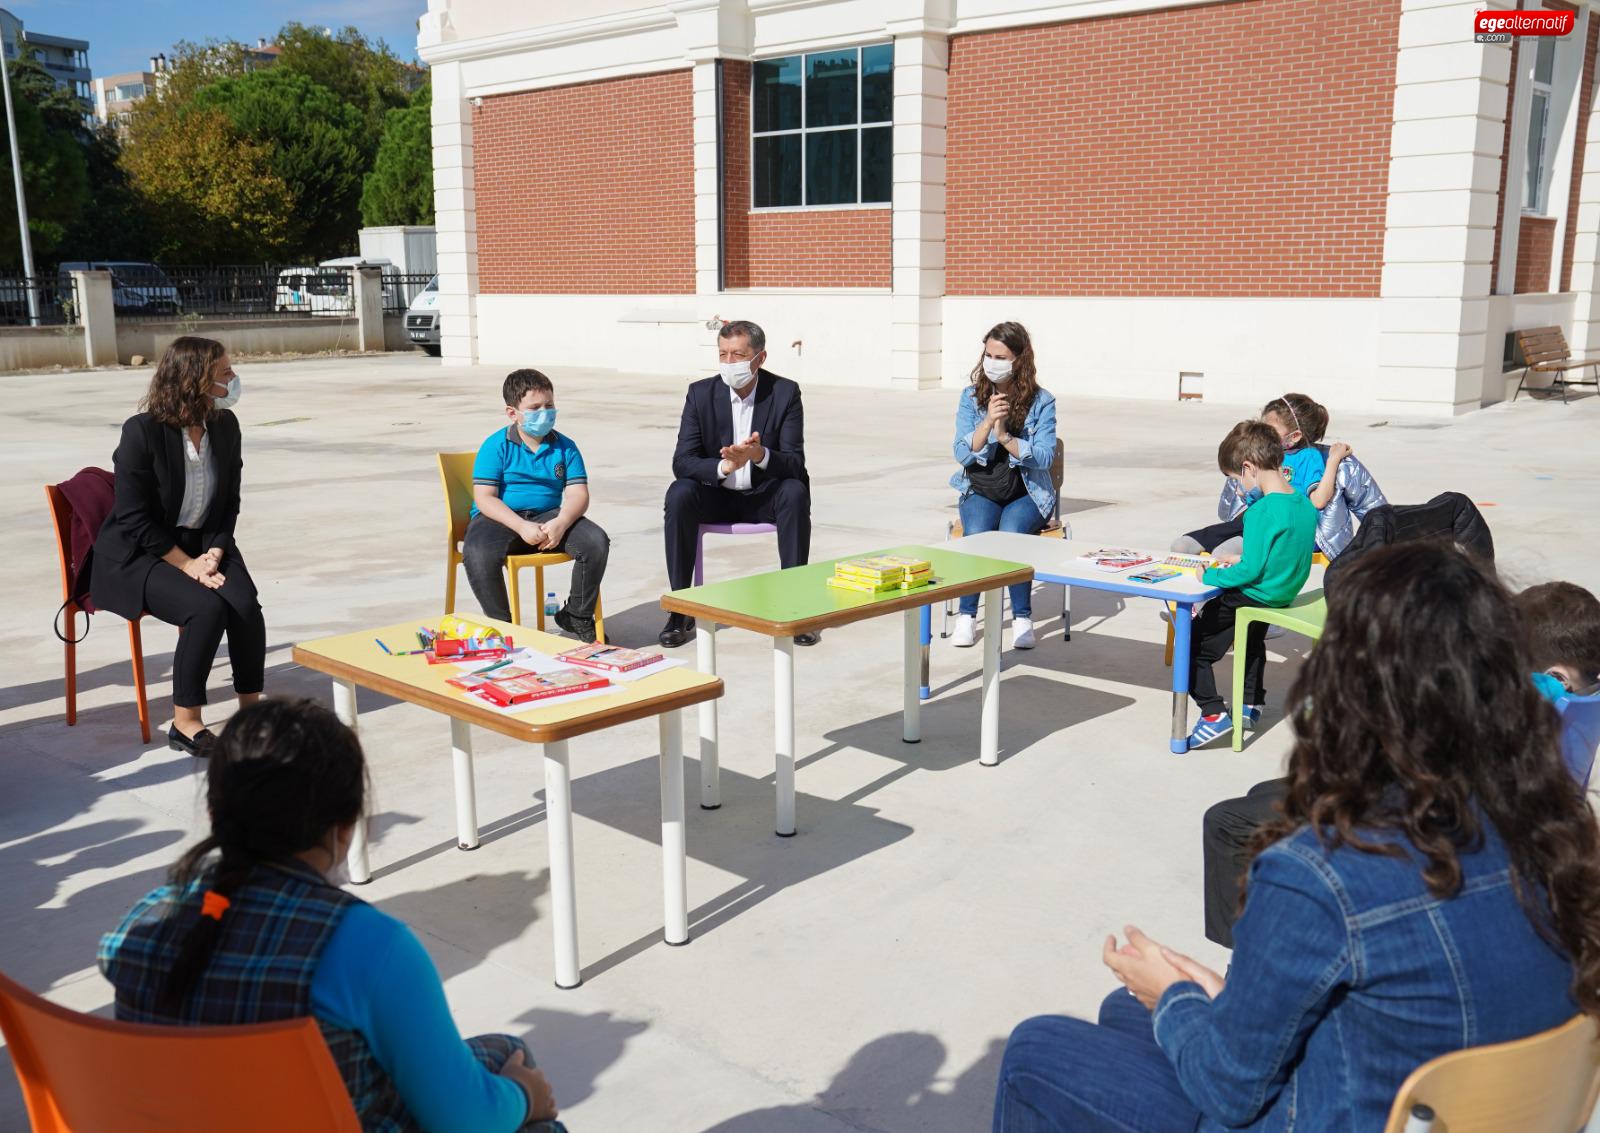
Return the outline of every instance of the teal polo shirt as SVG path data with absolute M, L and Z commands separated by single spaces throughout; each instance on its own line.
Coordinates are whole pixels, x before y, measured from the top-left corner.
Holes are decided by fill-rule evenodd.
M 537 449 L 531 451 L 523 442 L 516 425 L 512 424 L 488 437 L 480 447 L 473 468 L 473 484 L 495 487 L 501 500 L 514 511 L 541 512 L 559 508 L 565 486 L 587 483 L 586 471 L 579 449 L 569 438 L 557 431 L 547 435 Z M 476 516 L 480 510 L 474 504 L 471 514 Z

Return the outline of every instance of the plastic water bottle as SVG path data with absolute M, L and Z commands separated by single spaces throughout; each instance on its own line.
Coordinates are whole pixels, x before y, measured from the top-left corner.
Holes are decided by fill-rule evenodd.
M 553 616 L 559 612 L 560 606 L 555 592 L 548 592 L 545 599 L 544 611 L 547 616 Z

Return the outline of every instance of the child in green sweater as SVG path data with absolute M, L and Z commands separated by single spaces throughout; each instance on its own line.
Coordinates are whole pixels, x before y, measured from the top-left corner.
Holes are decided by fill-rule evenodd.
M 1220 596 L 1207 602 L 1196 619 L 1188 685 L 1202 715 L 1189 737 L 1191 750 L 1232 732 L 1233 723 L 1215 683 L 1212 665 L 1226 654 L 1233 641 L 1238 609 L 1245 607 L 1286 607 L 1297 597 L 1309 574 L 1317 529 L 1317 510 L 1306 495 L 1293 489 L 1283 474 L 1283 446 L 1274 427 L 1261 421 L 1246 421 L 1236 424 L 1218 448 L 1218 464 L 1224 475 L 1235 481 L 1242 499 L 1259 489 L 1263 495 L 1243 512 L 1243 550 L 1237 559 L 1221 557 L 1199 572 L 1202 582 L 1223 588 Z M 1251 625 L 1245 652 L 1245 705 L 1234 707 L 1243 714 L 1245 726 L 1252 728 L 1259 722 L 1264 701 L 1265 622 Z

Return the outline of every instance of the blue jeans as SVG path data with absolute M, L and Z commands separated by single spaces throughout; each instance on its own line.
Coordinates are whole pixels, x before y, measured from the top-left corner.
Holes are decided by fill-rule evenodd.
M 1066 1017 L 1042 1016 L 1024 1021 L 1011 1033 L 998 1078 L 992 1133 L 1194 1133 L 1202 1116 L 1186 1097 L 1170 1062 L 1155 1040 L 1151 1013 L 1123 988 L 1118 988 L 1101 1005 L 1098 1024 Z
M 1010 503 L 1002 505 L 975 492 L 970 492 L 959 503 L 959 512 L 964 535 L 970 535 L 994 531 L 1036 534 L 1042 529 L 1045 521 L 1036 504 L 1026 494 Z M 1031 582 L 1017 584 L 1009 587 L 1013 618 L 1031 618 Z M 959 609 L 961 614 L 976 615 L 980 596 L 975 594 L 960 598 Z

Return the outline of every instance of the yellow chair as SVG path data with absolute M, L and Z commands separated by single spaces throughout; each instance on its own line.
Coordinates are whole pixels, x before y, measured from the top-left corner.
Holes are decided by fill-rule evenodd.
M 455 609 L 456 568 L 463 562 L 462 545 L 473 502 L 472 469 L 476 452 L 437 453 L 438 464 L 447 507 L 447 567 L 444 613 L 453 613 Z M 537 596 L 535 629 L 545 630 L 544 594 L 544 568 L 571 562 L 571 556 L 561 552 L 537 552 L 508 556 L 506 560 L 511 621 L 521 625 L 519 570 L 530 568 L 535 569 Z M 597 640 L 605 642 L 602 605 L 597 595 L 594 614 Z
M 1164 665 L 1170 668 L 1173 663 L 1174 647 L 1174 628 L 1170 620 L 1176 614 L 1176 605 L 1170 602 L 1166 603 L 1167 612 L 1165 616 L 1168 623 L 1167 627 L 1164 657 Z M 1320 551 L 1314 551 L 1312 560 L 1313 565 L 1325 567 L 1329 564 L 1329 560 L 1325 554 Z
M 1441 1133 L 1576 1133 L 1584 1127 L 1600 1094 L 1600 1052 L 1595 1021 L 1581 1014 L 1559 1027 L 1516 1041 L 1461 1050 L 1430 1060 L 1412 1073 L 1397 1092 L 1383 1133 L 1403 1133 L 1414 1107 L 1427 1107 Z M 1423 1115 L 1418 1113 L 1424 1128 L 1430 1127 Z

